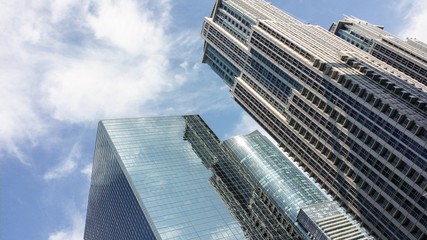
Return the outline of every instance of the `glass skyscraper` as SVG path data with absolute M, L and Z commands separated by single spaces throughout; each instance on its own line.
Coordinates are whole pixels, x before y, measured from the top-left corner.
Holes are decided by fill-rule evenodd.
M 223 198 L 246 231 L 248 236 L 255 239 L 373 239 L 360 224 L 343 209 L 337 202 L 333 201 L 323 192 L 265 137 L 256 131 L 248 135 L 234 137 L 221 143 L 227 158 L 220 158 L 208 166 L 214 173 L 211 181 Z
M 410 76 L 416 80 L 427 86 L 427 44 L 413 39 L 402 40 L 385 31 L 383 26 L 374 25 L 354 17 L 345 17 L 344 19 L 331 25 L 330 31 L 355 46 L 367 52 L 391 66 Z
M 287 153 L 363 223 L 379 239 L 427 239 L 427 88 L 423 83 L 409 74 L 385 63 L 356 46 L 349 43 L 317 25 L 303 23 L 262 0 L 217 0 L 210 16 L 205 18 L 201 34 L 205 41 L 203 60 L 221 77 L 230 88 L 234 98 L 281 146 Z
M 312 182 L 288 159 L 277 148 L 258 132 L 233 138 L 221 143 L 200 117 L 192 116 L 158 117 L 131 119 L 103 120 L 99 124 L 94 159 L 84 239 L 263 239 L 372 239 L 356 220 Z
M 131 119 L 103 120 L 99 123 L 94 158 L 86 221 L 84 238 L 97 240 L 106 239 L 122 240 L 141 239 L 244 239 L 244 234 L 239 225 L 208 181 L 212 173 L 205 168 L 189 141 L 185 140 L 187 129 L 187 122 L 183 116 L 176 117 L 162 117 Z M 208 134 L 208 129 L 204 129 L 200 134 Z

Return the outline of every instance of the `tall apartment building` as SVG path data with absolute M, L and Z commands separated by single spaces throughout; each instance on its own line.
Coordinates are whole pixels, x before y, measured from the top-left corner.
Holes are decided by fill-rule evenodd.
M 349 210 L 379 239 L 427 239 L 427 106 L 427 87 L 412 77 L 388 65 L 357 47 L 350 44 L 319 26 L 303 23 L 262 0 L 217 0 L 210 17 L 205 18 L 201 34 L 205 41 L 203 59 L 228 85 L 234 98 L 300 165 Z
M 311 181 L 265 137 L 258 132 L 233 138 L 221 143 L 216 136 L 198 115 L 184 116 L 105 120 L 100 122 L 98 128 L 84 238 L 91 239 L 258 239 L 372 239 L 364 228 L 336 202 L 332 200 Z
M 330 29 L 331 32 L 357 47 L 369 53 L 378 59 L 397 69 L 423 84 L 427 86 L 427 44 L 413 39 L 402 40 L 385 31 L 383 26 L 374 25 L 362 20 L 352 17 L 345 17 L 344 19 L 333 24 Z

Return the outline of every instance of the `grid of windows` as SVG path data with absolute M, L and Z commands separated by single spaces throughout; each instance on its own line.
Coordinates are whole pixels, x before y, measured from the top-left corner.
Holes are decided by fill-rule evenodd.
M 226 2 L 220 6 L 218 12 L 216 21 L 220 24 L 227 30 L 243 43 L 249 38 L 251 31 L 250 26 L 255 23 L 251 20 L 242 16 L 234 11 L 231 6 L 228 6 Z
M 427 74 L 427 69 L 405 58 L 403 58 L 398 54 L 384 47 L 379 44 L 374 44 L 372 52 L 372 55 L 386 63 L 392 66 L 408 75 L 422 83 L 422 84 L 427 85 L 427 78 L 425 77 Z
M 233 65 L 213 48 L 210 46 L 208 46 L 206 56 L 206 62 L 220 77 L 228 84 L 226 85 L 232 86 L 234 83 L 234 77 L 239 75 L 240 73 L 239 69 L 238 69 Z
M 342 38 L 348 42 L 363 50 L 367 52 L 370 50 L 373 43 L 372 40 L 367 39 L 352 31 L 347 31 L 347 29 L 338 29 L 336 33 L 336 35 Z
M 249 173 L 254 180 L 270 197 L 287 216 L 295 222 L 297 217 L 297 214 L 301 206 L 314 204 L 326 201 L 328 200 L 326 196 L 305 176 L 283 154 L 260 134 L 257 131 L 249 135 L 237 137 L 224 141 L 225 147 L 235 155 L 240 163 L 240 168 L 244 171 Z
M 373 227 L 386 227 L 382 223 L 376 220 L 380 213 L 372 204 L 366 201 L 366 195 L 359 194 L 356 187 L 347 182 L 348 178 L 343 178 L 335 173 L 335 166 L 331 167 L 326 163 L 319 161 L 316 153 L 297 135 L 290 130 L 287 125 L 283 124 L 261 104 L 247 92 L 242 88 L 238 86 L 238 91 L 234 92 L 237 102 L 257 119 L 261 126 L 264 126 L 272 132 L 280 140 L 293 139 L 285 145 L 282 145 L 298 162 L 303 163 L 305 162 L 310 164 L 304 165 L 306 171 L 312 173 L 319 179 L 323 186 L 328 187 L 325 183 L 329 183 L 337 189 L 332 188 L 330 192 L 333 196 L 339 196 L 344 202 L 352 203 L 351 210 L 354 205 L 361 213 L 359 218 L 369 220 L 368 226 Z M 400 236 L 405 235 L 398 229 L 392 230 Z M 386 232 L 383 236 L 392 236 Z M 330 155 L 332 160 L 338 160 Z M 365 184 L 365 188 L 369 185 Z
M 84 236 L 84 239 L 88 240 L 109 239 L 113 238 L 118 240 L 139 239 L 156 239 L 154 233 L 141 209 L 137 200 L 119 164 L 118 159 L 110 144 L 108 135 L 104 127 L 101 124 L 98 129 L 94 160 L 92 171 L 91 184 L 87 212 Z
M 102 195 L 92 195 L 89 201 L 88 213 L 95 212 L 98 216 L 88 219 L 99 225 L 86 225 L 86 232 L 95 239 L 235 239 L 244 239 L 244 233 L 227 208 L 208 181 L 212 174 L 204 165 L 194 150 L 192 144 L 186 139 L 189 135 L 185 117 L 171 117 L 107 120 L 102 121 L 99 128 L 102 135 L 98 135 L 98 143 L 103 138 L 107 139 L 105 146 L 97 145 L 96 152 L 105 150 L 114 157 L 110 161 L 115 167 L 115 171 L 121 171 L 121 182 L 111 181 L 108 176 L 109 172 L 102 169 L 93 173 L 92 185 L 99 184 L 101 189 L 106 188 L 110 190 Z M 108 161 L 107 155 L 95 155 L 94 169 L 97 169 Z M 131 203 L 121 201 L 116 204 L 110 203 L 115 199 L 134 199 Z M 138 234 L 128 230 L 129 228 L 139 230 Z M 152 229 L 152 234 L 148 235 L 145 229 Z M 210 129 L 204 128 L 205 133 L 209 133 Z M 215 146 L 210 146 L 214 154 Z M 196 118 L 198 116 L 188 116 L 187 118 Z M 138 211 L 132 214 L 132 208 Z M 98 208 L 105 205 L 109 208 Z M 137 219 L 147 219 L 145 222 Z M 92 192 L 98 188 L 93 188 Z
M 380 115 L 376 113 L 357 101 L 354 101 L 355 97 L 349 94 L 338 87 L 332 82 L 317 75 L 314 71 L 309 69 L 285 52 L 261 36 L 254 33 L 251 42 L 256 46 L 262 50 L 264 54 L 271 57 L 277 61 L 279 66 L 280 65 L 294 74 L 303 82 L 316 90 L 317 94 L 323 95 L 328 101 L 341 108 L 350 116 L 360 122 L 372 132 L 385 138 L 388 143 L 393 145 L 397 144 L 400 146 L 393 146 L 400 152 L 404 154 L 418 166 L 423 167 L 427 170 L 427 165 L 423 164 L 427 156 L 427 152 L 424 147 L 417 141 L 410 137 L 397 127 L 392 125 Z M 380 109 L 384 105 L 379 97 L 378 100 L 370 102 L 376 107 Z M 392 136 L 408 140 L 403 143 L 394 140 Z M 262 59 L 261 54 L 252 49 L 251 52 L 257 57 Z M 412 154 L 411 151 L 417 151 L 422 157 Z M 404 147 L 404 143 L 409 144 L 409 148 Z M 351 84 L 346 86 L 351 89 Z M 382 127 L 389 131 L 381 130 Z M 304 74 L 309 74 L 309 78 Z M 280 58 L 286 59 L 286 62 Z M 295 66 L 290 65 L 295 63 Z M 352 81 L 346 81 L 349 83 Z
M 221 144 L 219 140 L 199 116 L 170 117 L 106 120 L 100 122 L 98 130 L 85 235 L 85 239 L 211 239 L 303 239 L 309 239 L 308 232 L 297 223 L 297 215 L 301 208 L 320 203 L 333 202 L 270 142 L 258 132 L 230 139 Z M 217 197 L 213 190 L 213 185 L 229 209 Z M 354 225 L 358 233 L 366 234 L 358 225 Z M 231 215 L 240 223 L 235 222 Z M 340 214 L 345 213 L 342 208 Z
M 412 47 L 410 40 L 404 41 L 397 38 L 386 32 L 383 28 L 352 17 L 346 17 L 345 19 L 333 24 L 330 30 L 338 36 L 346 40 L 353 45 L 368 52 L 373 56 L 404 73 L 423 84 L 427 86 L 427 60 L 424 53 L 420 48 Z
M 242 71 L 235 79 L 232 92 L 237 102 L 255 118 L 296 160 L 336 197 L 340 199 L 380 238 L 421 239 L 426 236 L 419 233 L 427 230 L 424 223 L 427 216 L 425 209 L 427 202 L 427 133 L 426 110 L 427 94 L 423 85 L 373 58 L 368 53 L 359 50 L 318 27 L 301 23 L 284 13 L 270 18 L 269 14 L 278 10 L 273 7 L 264 6 L 257 9 L 246 6 L 256 2 L 262 5 L 261 0 L 223 0 L 233 6 L 233 10 L 237 15 L 256 17 L 258 22 L 252 26 L 252 33 L 243 45 L 244 57 L 239 61 L 229 61 Z M 206 37 L 209 33 L 203 35 L 208 45 L 216 48 L 219 54 L 227 55 L 238 54 L 233 47 L 225 50 L 216 44 L 226 38 L 225 44 L 239 47 L 237 39 L 221 33 L 221 25 L 216 24 L 215 19 L 209 23 L 213 38 Z M 372 39 L 350 29 L 347 36 L 366 49 L 373 43 Z M 389 45 L 396 44 L 404 50 L 411 47 L 397 44 L 392 37 L 385 42 Z M 383 29 L 376 26 L 370 30 L 374 34 Z M 345 25 L 334 26 L 334 31 Z

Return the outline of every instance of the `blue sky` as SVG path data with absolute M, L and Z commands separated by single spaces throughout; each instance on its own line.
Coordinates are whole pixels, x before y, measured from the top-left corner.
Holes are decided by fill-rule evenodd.
M 90 177 L 90 173 L 97 122 L 101 119 L 160 115 L 201 114 L 214 131 L 222 138 L 251 131 L 257 126 L 232 100 L 226 86 L 207 66 L 200 63 L 203 45 L 199 33 L 203 18 L 210 14 L 214 0 L 204 0 L 18 0 L 14 1 L 0 0 L 0 239 L 82 239 Z M 303 21 L 328 28 L 332 22 L 342 18 L 344 14 L 353 16 L 385 26 L 387 31 L 402 37 L 415 37 L 427 43 L 427 0 L 365 0 L 359 1 L 327 0 L 269 0 L 275 5 Z

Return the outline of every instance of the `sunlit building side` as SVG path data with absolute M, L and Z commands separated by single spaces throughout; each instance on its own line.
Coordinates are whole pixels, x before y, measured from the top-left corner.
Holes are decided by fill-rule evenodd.
M 201 33 L 205 41 L 203 59 L 228 85 L 234 98 L 281 146 L 289 155 L 362 222 L 379 239 L 427 239 L 427 131 L 427 87 L 418 79 L 387 64 L 356 46 L 351 44 L 319 26 L 301 22 L 263 0 L 217 0 L 210 16 L 205 18 Z
M 408 75 L 414 79 L 427 86 L 427 44 L 424 43 L 415 39 L 408 39 L 405 41 L 385 31 L 383 26 L 375 25 L 365 21 L 352 17 L 345 17 L 344 19 L 332 24 L 330 31 L 353 45 L 367 52 L 378 59 Z

